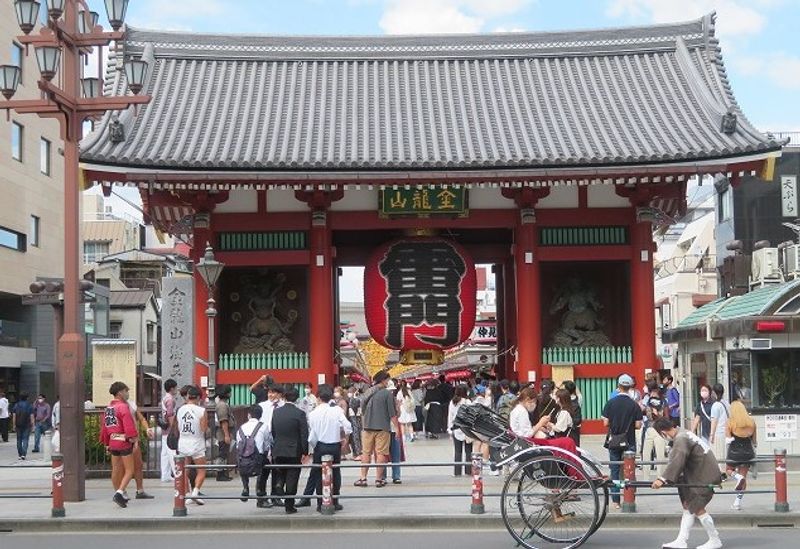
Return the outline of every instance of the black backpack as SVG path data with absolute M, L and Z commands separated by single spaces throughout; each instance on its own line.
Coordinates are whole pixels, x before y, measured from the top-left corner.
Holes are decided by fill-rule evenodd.
M 244 435 L 242 428 L 239 429 L 239 439 L 237 443 L 237 467 L 241 476 L 255 476 L 260 474 L 263 464 L 263 455 L 258 452 L 255 441 L 255 436 L 264 423 L 258 422 L 252 434 L 248 436 Z

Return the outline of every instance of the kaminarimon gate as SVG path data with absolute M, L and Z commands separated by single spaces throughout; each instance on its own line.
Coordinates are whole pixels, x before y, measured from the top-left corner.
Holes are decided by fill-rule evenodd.
M 83 143 L 82 164 L 86 180 L 110 189 L 114 185 L 138 185 L 150 221 L 161 229 L 194 241 L 194 261 L 199 261 L 208 242 L 225 268 L 217 285 L 216 348 L 220 356 L 216 382 L 245 388 L 266 372 L 283 383 L 339 381 L 337 297 L 339 267 L 367 265 L 377 248 L 400 238 L 408 248 L 387 254 L 374 273 L 402 273 L 385 287 L 406 288 L 406 294 L 365 306 L 392 321 L 422 326 L 428 335 L 411 338 L 432 345 L 455 342 L 459 311 L 470 309 L 457 287 L 471 264 L 493 264 L 497 290 L 498 375 L 526 382 L 554 376 L 575 378 L 586 393 L 607 393 L 615 377 L 626 371 L 642 382 L 646 370 L 658 369 L 654 337 L 653 226 L 670 223 L 684 211 L 686 180 L 698 174 L 726 174 L 735 185 L 742 174 L 765 171 L 782 144 L 753 128 L 736 104 L 714 33 L 714 16 L 693 21 L 659 26 L 570 32 L 475 35 L 360 37 L 293 37 L 214 35 L 129 29 L 121 56 L 141 57 L 150 64 L 145 90 L 153 102 L 103 119 Z M 206 285 L 195 274 L 193 351 L 163 353 L 163 375 L 169 378 L 187 357 L 196 381 L 207 372 L 194 358 L 207 359 Z M 408 346 L 409 325 L 389 327 L 385 338 Z M 445 278 L 414 279 L 414 272 L 432 267 L 445 269 Z M 122 71 L 113 71 L 107 89 L 124 90 Z M 166 317 L 163 339 L 178 337 Z

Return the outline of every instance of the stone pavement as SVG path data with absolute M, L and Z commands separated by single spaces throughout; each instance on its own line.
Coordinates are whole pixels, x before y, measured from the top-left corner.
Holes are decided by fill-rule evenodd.
M 417 441 L 408 445 L 407 452 L 410 466 L 402 468 L 402 485 L 390 484 L 380 489 L 373 487 L 374 471 L 370 471 L 370 488 L 354 488 L 353 483 L 358 476 L 358 469 L 344 469 L 341 504 L 346 508 L 332 517 L 322 517 L 311 508 L 301 508 L 299 513 L 290 517 L 285 515 L 282 508 L 257 509 L 254 502 L 243 503 L 237 499 L 242 487 L 237 478 L 227 483 L 208 480 L 202 490 L 208 497 L 231 497 L 230 501 L 207 499 L 205 505 L 187 504 L 188 518 L 172 518 L 173 486 L 153 479 L 145 479 L 145 489 L 156 497 L 152 500 L 132 500 L 126 509 L 118 508 L 111 500 L 112 492 L 108 478 L 87 480 L 85 502 L 66 504 L 66 519 L 50 519 L 50 499 L 32 499 L 18 496 L 47 496 L 50 491 L 50 469 L 31 467 L 45 464 L 36 454 L 29 454 L 27 462 L 16 461 L 15 441 L 13 435 L 9 442 L 0 444 L 0 530 L 96 528 L 105 523 L 118 528 L 173 529 L 180 526 L 201 529 L 213 529 L 221 526 L 276 529 L 297 528 L 307 529 L 414 528 L 501 528 L 500 499 L 504 478 L 484 475 L 486 514 L 470 515 L 471 476 L 453 477 L 452 467 L 414 467 L 413 463 L 452 461 L 452 443 L 447 439 Z M 719 523 L 733 525 L 800 524 L 800 471 L 789 474 L 789 495 L 790 513 L 775 513 L 773 509 L 774 494 L 745 495 L 743 511 L 731 510 L 732 495 L 717 495 L 708 508 Z M 617 527 L 644 527 L 673 526 L 681 508 L 674 490 L 655 491 L 640 489 L 635 515 L 610 509 L 606 525 Z M 608 458 L 601 446 L 602 437 L 586 436 L 584 446 L 601 460 Z M 751 489 L 769 490 L 773 488 L 773 473 L 761 473 L 757 479 L 748 481 Z M 349 499 L 345 496 L 397 495 L 392 499 Z M 455 494 L 458 498 L 404 497 L 415 494 L 433 495 Z M 303 473 L 300 484 L 302 489 L 307 473 Z M 132 482 L 128 491 L 133 494 L 134 486 Z M 671 495 L 649 496 L 654 493 Z

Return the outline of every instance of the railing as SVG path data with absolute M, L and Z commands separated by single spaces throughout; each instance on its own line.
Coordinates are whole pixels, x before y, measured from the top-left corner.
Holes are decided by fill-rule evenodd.
M 305 352 L 289 352 L 285 353 L 253 354 L 222 354 L 219 358 L 218 370 L 284 370 L 305 369 L 309 368 L 309 355 Z
M 110 457 L 99 440 L 101 425 L 104 413 L 104 407 L 84 411 L 85 447 L 85 461 L 87 469 L 87 476 L 96 478 L 109 476 L 111 469 Z M 138 410 L 148 423 L 148 430 L 143 429 L 143 426 L 139 426 L 140 440 L 140 447 L 142 454 L 144 476 L 148 478 L 157 478 L 160 474 L 161 434 L 156 428 L 160 407 L 140 407 Z M 152 438 L 147 437 L 151 433 Z
M 712 273 L 716 271 L 716 257 L 711 255 L 688 255 L 681 257 L 675 257 L 659 263 L 657 266 L 658 270 L 656 278 L 659 279 L 678 273 L 694 273 L 699 271 L 703 273 Z
M 229 403 L 231 407 L 246 407 L 255 403 L 254 398 L 250 391 L 251 384 L 230 384 L 231 391 L 231 395 Z M 299 399 L 305 398 L 305 384 L 301 383 L 296 384 L 284 384 L 285 387 L 289 388 L 293 388 L 297 390 L 299 395 Z M 247 420 L 245 413 L 242 416 L 243 421 L 237 422 L 240 425 Z
M 545 364 L 598 364 L 621 363 L 630 363 L 632 360 L 632 350 L 630 346 L 621 346 L 617 347 L 609 346 L 604 347 L 549 347 L 543 349 L 542 360 Z
M 771 132 L 776 139 L 781 140 L 788 138 L 790 139 L 788 147 L 800 147 L 800 131 L 793 131 L 791 132 Z
M 0 319 L 0 346 L 23 348 L 31 348 L 31 332 L 30 328 L 27 324 L 19 322 Z
M 540 229 L 540 246 L 574 246 L 615 245 L 624 245 L 628 243 L 628 228 L 623 226 L 605 226 L 601 227 L 547 227 Z

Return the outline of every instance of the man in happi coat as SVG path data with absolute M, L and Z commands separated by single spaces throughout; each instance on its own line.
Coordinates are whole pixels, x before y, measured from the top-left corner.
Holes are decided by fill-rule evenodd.
M 717 461 L 708 443 L 693 433 L 674 426 L 669 418 L 659 418 L 654 422 L 653 427 L 657 433 L 672 442 L 672 449 L 669 455 L 669 462 L 663 473 L 652 485 L 652 489 L 658 489 L 668 484 L 675 484 L 684 510 L 682 515 L 679 534 L 675 540 L 663 545 L 663 549 L 687 549 L 690 531 L 697 517 L 709 536 L 709 540 L 697 549 L 718 549 L 723 546 L 712 518 L 706 511 L 706 507 L 714 495 L 713 486 L 721 483 L 721 477 Z

